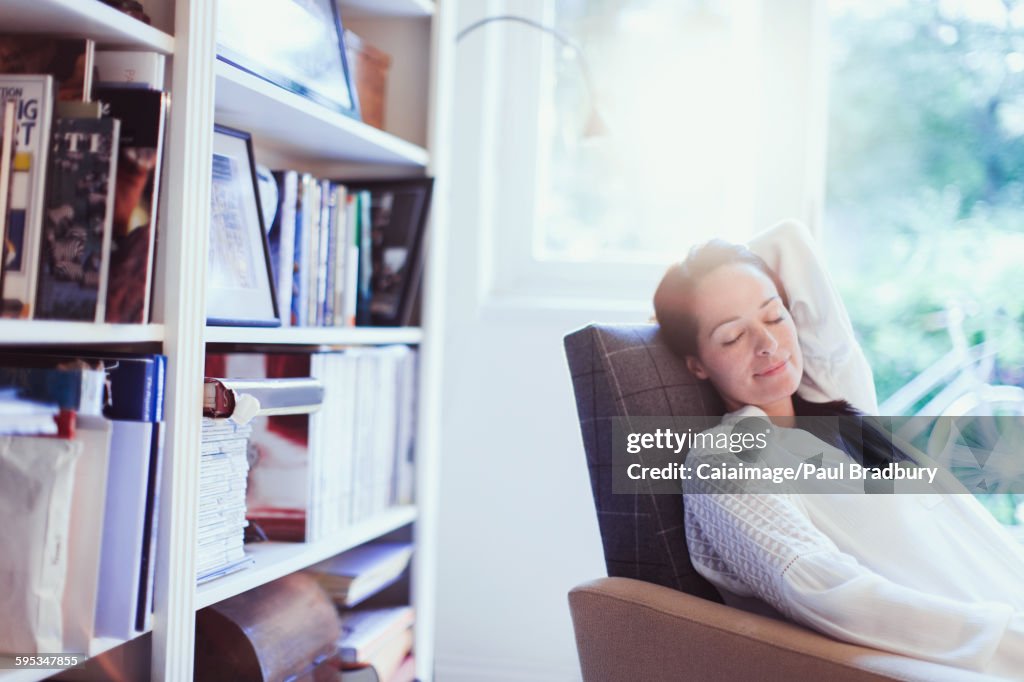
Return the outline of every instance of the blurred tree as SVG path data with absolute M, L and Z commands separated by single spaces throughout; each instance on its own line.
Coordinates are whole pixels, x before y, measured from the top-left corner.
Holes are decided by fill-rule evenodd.
M 1024 252 L 1024 5 L 1010 0 L 890 0 L 882 2 L 834 2 L 831 28 L 832 50 L 825 243 L 840 286 L 875 372 L 880 399 L 884 399 L 952 348 L 940 314 L 952 302 L 966 311 L 968 343 L 994 339 L 999 345 L 996 382 L 1021 384 L 1024 353 L 1020 329 L 1024 320 L 1024 269 L 1016 262 Z

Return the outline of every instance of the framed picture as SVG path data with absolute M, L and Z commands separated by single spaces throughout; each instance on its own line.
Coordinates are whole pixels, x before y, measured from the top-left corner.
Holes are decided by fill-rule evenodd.
M 406 326 L 411 325 L 422 274 L 423 245 L 433 186 L 433 178 L 418 177 L 391 180 L 353 181 L 346 183 L 351 191 L 367 190 L 370 194 L 371 252 L 370 323 L 377 326 Z
M 218 0 L 217 58 L 343 114 L 359 119 L 358 103 L 345 54 L 341 18 L 334 0 L 265 0 L 255 3 L 250 0 Z
M 252 326 L 280 326 L 280 321 L 276 300 L 271 285 L 272 278 L 265 230 L 260 207 L 250 134 L 221 126 L 215 126 L 212 163 L 211 216 L 207 281 L 207 323 L 213 325 Z

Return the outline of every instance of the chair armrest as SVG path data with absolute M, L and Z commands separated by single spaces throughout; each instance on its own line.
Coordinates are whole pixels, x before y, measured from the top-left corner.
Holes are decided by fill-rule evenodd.
M 831 682 L 860 682 L 880 680 L 979 681 L 997 678 L 837 641 L 799 626 L 726 606 L 658 585 L 632 579 L 615 577 L 598 579 L 575 587 L 568 595 L 583 676 L 587 682 L 643 679 L 656 682 L 685 679 L 706 681 L 754 679 L 766 681 L 827 680 Z

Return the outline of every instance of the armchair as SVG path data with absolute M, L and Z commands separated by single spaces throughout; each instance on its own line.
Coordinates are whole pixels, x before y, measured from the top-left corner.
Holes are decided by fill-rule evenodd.
M 642 481 L 635 496 L 611 493 L 611 426 L 613 417 L 674 416 L 722 416 L 724 407 L 712 388 L 697 380 L 662 342 L 655 324 L 590 325 L 566 335 L 564 342 L 572 380 L 608 576 L 574 587 L 568 596 L 583 676 L 586 682 L 628 680 L 818 680 L 992 680 L 987 676 L 833 640 L 796 624 L 765 615 L 770 609 L 758 601 L 753 612 L 725 605 L 716 589 L 696 572 L 689 558 L 683 524 L 683 497 L 645 493 Z

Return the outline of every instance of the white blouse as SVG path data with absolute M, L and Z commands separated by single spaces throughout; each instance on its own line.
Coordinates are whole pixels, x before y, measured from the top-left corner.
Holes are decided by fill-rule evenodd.
M 887 495 L 780 493 L 772 494 L 738 493 L 715 481 L 696 479 L 684 482 L 686 536 L 693 565 L 732 603 L 733 596 L 758 598 L 792 620 L 845 641 L 990 674 L 1024 680 L 1024 550 L 970 494 L 901 494 Z M 803 431 L 773 427 L 773 445 L 802 459 L 826 451 L 826 459 L 847 456 Z M 765 415 L 759 408 L 749 406 L 726 416 L 717 429 L 729 430 L 739 418 Z M 686 463 L 694 467 L 703 459 L 721 461 L 722 453 L 693 449 Z
M 717 490 L 715 481 L 686 481 L 685 531 L 694 567 L 722 592 L 728 604 L 758 598 L 789 618 L 841 640 L 1007 678 L 1024 680 L 1024 549 L 970 494 L 760 494 L 742 493 L 692 494 Z M 806 368 L 798 394 L 818 403 L 843 398 L 870 415 L 878 412 L 871 370 L 855 338 L 849 317 L 805 227 L 787 220 L 754 237 L 748 246 L 766 260 L 786 285 Z M 802 459 L 822 452 L 841 459 L 845 454 L 804 433 L 776 429 L 785 447 Z M 729 429 L 738 418 L 765 414 L 750 405 L 725 417 L 719 429 Z M 691 450 L 687 464 L 694 464 L 713 453 Z

